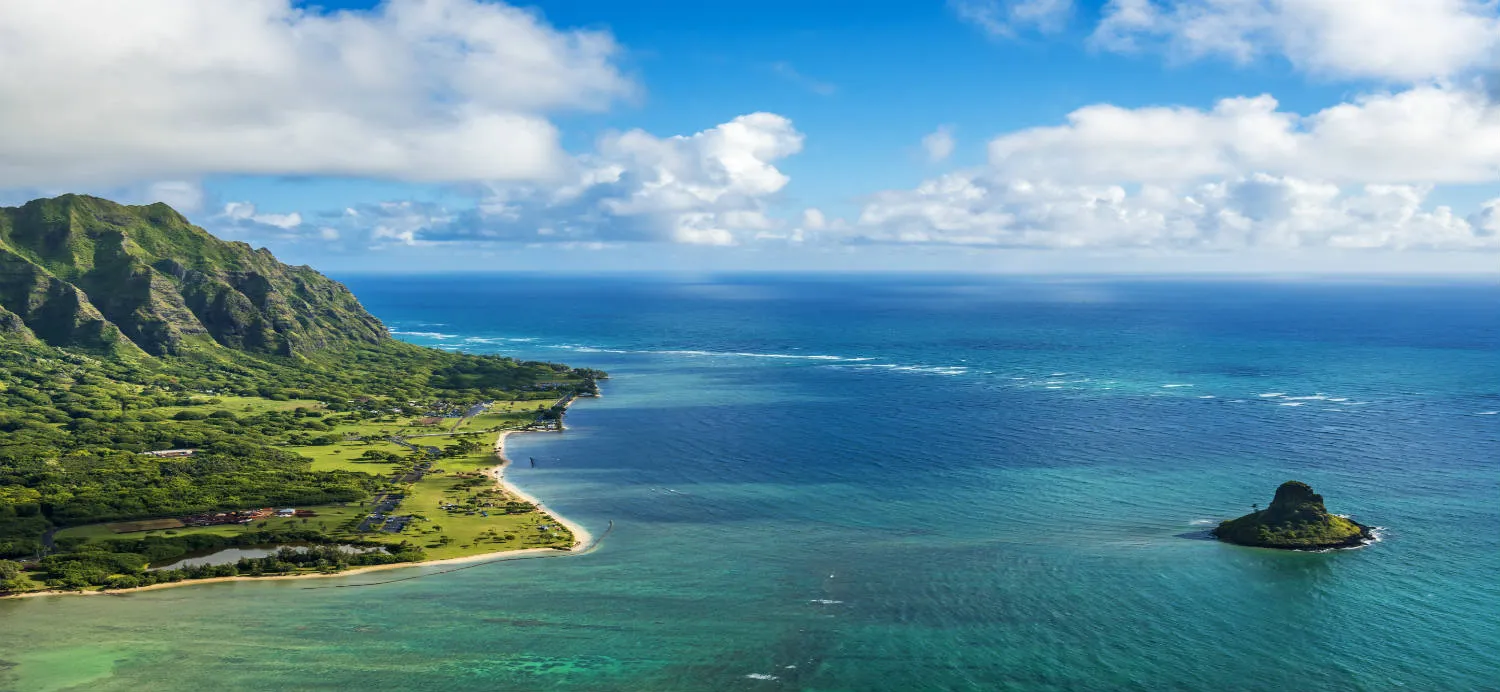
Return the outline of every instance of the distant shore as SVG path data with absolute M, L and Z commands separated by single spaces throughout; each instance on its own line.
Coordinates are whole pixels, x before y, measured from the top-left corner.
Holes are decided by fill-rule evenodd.
M 535 505 L 536 509 L 569 530 L 574 539 L 570 548 L 530 548 L 500 551 L 444 559 L 365 566 L 329 573 L 304 573 L 281 575 L 215 577 L 162 583 L 126 589 L 102 590 L 61 590 L 53 589 L 0 595 L 0 599 L 13 599 L 49 596 L 106 596 L 197 585 L 233 582 L 276 581 L 354 576 L 365 573 L 395 569 L 461 564 L 490 560 L 499 561 L 521 556 L 563 556 L 577 553 L 579 549 L 589 547 L 594 540 L 592 534 L 580 525 L 554 512 L 547 511 L 540 500 L 509 482 L 505 477 L 504 470 L 512 462 L 504 453 L 504 442 L 510 434 L 528 432 L 544 432 L 527 430 L 506 430 L 499 433 L 494 446 L 495 455 L 500 463 L 487 471 L 504 491 Z

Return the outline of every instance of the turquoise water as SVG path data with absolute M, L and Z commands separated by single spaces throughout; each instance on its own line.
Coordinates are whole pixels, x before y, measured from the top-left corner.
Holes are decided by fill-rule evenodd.
M 439 570 L 418 568 L 327 580 L 206 585 L 127 595 L 0 602 L 0 686 L 6 689 L 719 690 L 1500 690 L 1500 287 L 1479 284 L 1150 282 L 828 278 L 572 279 L 481 277 L 346 278 L 349 286 L 403 338 L 431 345 L 557 360 L 611 370 L 604 398 L 575 406 L 568 433 L 513 437 L 507 445 L 539 466 L 513 469 L 518 483 L 597 533 L 614 527 L 595 553 L 494 564 L 385 585 L 376 582 Z M 1292 477 L 1312 484 L 1336 511 L 1382 527 L 1383 541 L 1365 549 L 1313 554 L 1245 549 L 1202 539 L 1207 526 L 1266 503 L 1277 484 Z

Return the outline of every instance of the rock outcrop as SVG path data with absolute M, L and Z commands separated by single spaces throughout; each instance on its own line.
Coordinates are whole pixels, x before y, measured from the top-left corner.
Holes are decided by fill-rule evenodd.
M 1326 510 L 1323 499 L 1306 484 L 1298 481 L 1287 481 L 1278 488 L 1269 507 L 1220 524 L 1213 532 L 1218 539 L 1241 545 L 1294 550 L 1320 550 L 1334 548 L 1358 547 L 1373 539 L 1372 529 L 1349 519 L 1331 514 Z

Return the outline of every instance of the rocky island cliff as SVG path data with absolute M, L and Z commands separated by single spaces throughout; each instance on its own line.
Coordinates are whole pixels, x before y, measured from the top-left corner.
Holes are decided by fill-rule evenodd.
M 1361 546 L 1374 538 L 1371 528 L 1327 511 L 1322 496 L 1300 481 L 1287 481 L 1278 488 L 1269 507 L 1220 524 L 1212 533 L 1220 540 L 1241 545 L 1294 550 L 1318 550 Z

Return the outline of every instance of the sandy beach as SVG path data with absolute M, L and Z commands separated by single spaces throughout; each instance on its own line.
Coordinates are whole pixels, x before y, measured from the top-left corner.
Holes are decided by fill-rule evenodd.
M 539 499 L 508 482 L 505 476 L 505 468 L 512 462 L 504 453 L 505 440 L 511 434 L 538 431 L 509 430 L 500 432 L 494 446 L 495 454 L 500 463 L 487 472 L 505 492 L 535 505 L 538 510 L 569 530 L 574 538 L 572 546 L 566 550 L 554 548 L 532 548 L 484 553 L 474 555 L 412 563 L 398 563 L 359 567 L 333 573 L 306 573 L 286 575 L 216 577 L 155 584 L 136 588 L 102 591 L 47 590 L 5 595 L 0 595 L 0 599 L 26 598 L 46 596 L 78 596 L 124 595 L 139 592 L 207 584 L 248 581 L 278 581 L 346 577 L 372 572 L 397 569 L 412 569 L 493 561 L 497 562 L 524 557 L 573 555 L 592 545 L 594 539 L 591 533 L 575 522 L 547 509 Z
M 590 545 L 593 541 L 592 535 L 580 525 L 555 512 L 548 510 L 540 500 L 510 483 L 505 479 L 505 470 L 512 462 L 505 454 L 504 447 L 506 439 L 509 435 L 528 431 L 509 430 L 500 432 L 495 444 L 495 452 L 501 463 L 489 471 L 504 491 L 533 504 L 541 511 L 545 513 L 570 531 L 574 537 L 572 551 Z

